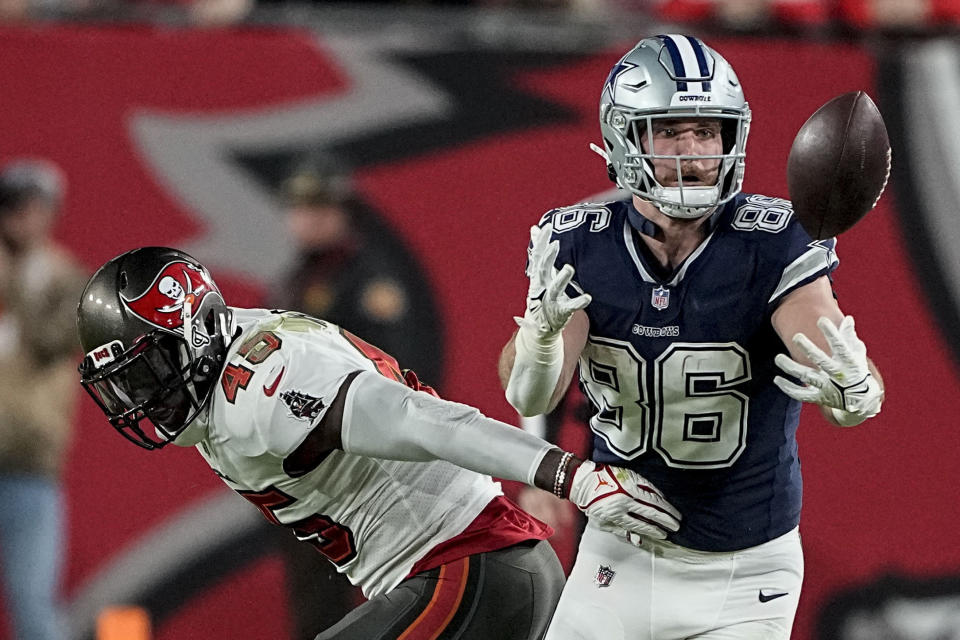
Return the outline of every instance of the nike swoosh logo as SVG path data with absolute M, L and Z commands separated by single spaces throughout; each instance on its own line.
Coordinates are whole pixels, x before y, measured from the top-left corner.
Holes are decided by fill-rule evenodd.
M 277 389 L 280 381 L 285 371 L 285 367 L 281 369 L 281 370 L 274 381 L 269 387 L 265 385 L 263 386 L 263 390 L 266 396 L 269 397 L 273 396 Z
M 782 592 L 778 593 L 766 594 L 760 589 L 759 596 L 759 602 L 764 603 L 785 596 L 789 594 L 789 592 Z

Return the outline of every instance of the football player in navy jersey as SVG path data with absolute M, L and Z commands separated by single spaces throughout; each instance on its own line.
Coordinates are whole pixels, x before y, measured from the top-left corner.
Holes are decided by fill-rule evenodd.
M 613 67 L 601 92 L 600 121 L 608 172 L 631 197 L 621 201 L 581 204 L 549 211 L 531 231 L 527 273 L 530 279 L 526 313 L 501 355 L 500 370 L 508 401 L 527 417 L 551 410 L 565 392 L 579 364 L 580 386 L 592 404 L 593 460 L 629 467 L 658 487 L 683 516 L 681 527 L 662 541 L 639 536 L 618 537 L 589 523 L 547 639 L 788 639 L 802 586 L 803 564 L 798 528 L 802 483 L 795 435 L 802 401 L 817 403 L 829 423 L 851 427 L 879 413 L 884 386 L 855 332 L 853 318 L 843 315 L 833 294 L 830 275 L 838 264 L 834 239 L 814 242 L 794 218 L 788 200 L 741 192 L 750 112 L 736 74 L 723 57 L 698 39 L 676 34 L 643 39 Z

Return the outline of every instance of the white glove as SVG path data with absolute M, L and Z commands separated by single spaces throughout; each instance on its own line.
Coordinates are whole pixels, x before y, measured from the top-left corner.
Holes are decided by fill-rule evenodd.
M 574 312 L 587 306 L 591 301 L 590 294 L 582 294 L 572 299 L 564 292 L 574 276 L 574 268 L 568 264 L 558 271 L 554 266 L 559 250 L 559 241 L 550 241 L 553 232 L 551 224 L 547 224 L 542 228 L 535 226 L 530 228 L 531 246 L 528 252 L 528 263 L 527 274 L 530 280 L 527 298 L 527 307 L 524 317 L 517 320 L 521 327 L 531 327 L 539 338 L 550 337 L 560 332 L 567 323 Z
M 569 499 L 581 509 L 591 521 L 603 530 L 625 535 L 636 545 L 636 540 L 631 534 L 656 539 L 665 539 L 670 532 L 678 531 L 681 515 L 651 483 L 635 472 L 619 467 L 585 461 L 577 468 L 570 486 Z
M 832 356 L 828 356 L 802 333 L 797 333 L 792 340 L 817 367 L 808 367 L 793 360 L 784 354 L 777 354 L 775 364 L 785 372 L 799 379 L 804 385 L 800 386 L 780 376 L 774 377 L 774 382 L 785 394 L 799 401 L 815 403 L 831 409 L 835 420 L 843 426 L 854 426 L 879 413 L 883 397 L 883 389 L 868 368 L 865 344 L 856 336 L 853 317 L 845 316 L 838 328 L 826 317 L 819 318 L 817 323 L 832 351 Z
M 506 390 L 506 399 L 522 416 L 532 416 L 546 412 L 562 371 L 564 355 L 561 331 L 574 312 L 587 306 L 592 298 L 586 293 L 571 299 L 564 291 L 574 275 L 574 268 L 567 264 L 559 272 L 553 267 L 559 252 L 559 241 L 551 241 L 552 225 L 546 224 L 542 229 L 534 225 L 530 230 L 531 244 L 529 249 L 527 274 L 530 279 L 524 318 L 515 318 L 520 328 L 514 340 L 515 358 Z

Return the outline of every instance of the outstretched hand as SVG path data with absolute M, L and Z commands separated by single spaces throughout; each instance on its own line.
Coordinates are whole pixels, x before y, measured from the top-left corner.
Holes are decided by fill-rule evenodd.
M 665 539 L 668 534 L 679 529 L 681 515 L 650 482 L 637 473 L 628 469 L 585 461 L 577 468 L 570 486 L 569 499 L 581 509 L 593 523 L 603 530 L 625 535 L 630 540 L 635 542 L 635 535 L 655 539 Z
M 519 321 L 521 325 L 530 324 L 540 337 L 553 335 L 561 331 L 575 311 L 585 308 L 591 301 L 591 296 L 585 293 L 572 298 L 567 295 L 566 290 L 574 275 L 574 268 L 568 264 L 558 271 L 554 266 L 559 250 L 559 242 L 551 239 L 553 231 L 550 223 L 541 228 L 534 225 L 530 230 L 531 246 L 528 252 L 528 263 L 527 274 L 530 280 L 524 318 Z
M 845 316 L 838 328 L 826 317 L 819 318 L 817 325 L 830 347 L 832 355 L 828 355 L 801 332 L 793 336 L 793 341 L 807 356 L 815 366 L 811 367 L 799 363 L 784 354 L 777 354 L 775 364 L 786 373 L 799 379 L 803 384 L 799 385 L 781 376 L 776 376 L 773 381 L 785 394 L 799 401 L 815 403 L 833 410 L 834 419 L 842 426 L 854 426 L 879 413 L 884 393 L 880 383 L 870 370 L 866 354 L 866 347 L 856 334 L 852 316 Z

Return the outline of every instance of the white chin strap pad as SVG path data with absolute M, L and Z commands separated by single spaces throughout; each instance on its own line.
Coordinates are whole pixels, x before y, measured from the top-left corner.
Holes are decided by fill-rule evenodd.
M 652 189 L 652 194 L 662 202 L 656 202 L 659 209 L 666 215 L 678 218 L 698 218 L 715 210 L 719 199 L 719 186 L 679 187 L 662 187 L 658 185 Z

